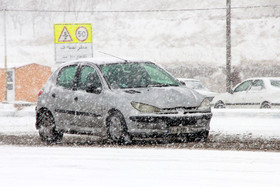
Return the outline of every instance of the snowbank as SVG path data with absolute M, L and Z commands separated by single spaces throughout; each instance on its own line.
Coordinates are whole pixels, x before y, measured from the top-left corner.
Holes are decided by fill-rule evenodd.
M 265 138 L 280 138 L 280 110 L 260 109 L 212 109 L 213 115 L 210 125 L 210 134 L 236 135 L 245 136 L 250 136 L 256 138 L 260 137 Z M 35 129 L 35 106 L 24 107 L 23 109 L 19 110 L 11 104 L 0 104 L 0 133 L 11 134 L 33 134 L 38 132 Z

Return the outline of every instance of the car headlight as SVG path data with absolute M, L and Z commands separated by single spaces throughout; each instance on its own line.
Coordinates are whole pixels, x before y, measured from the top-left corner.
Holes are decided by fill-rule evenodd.
M 208 98 L 205 98 L 201 103 L 199 107 L 198 106 L 198 110 L 210 110 L 210 102 Z
M 149 105 L 136 102 L 131 102 L 131 105 L 136 109 L 141 112 L 149 113 L 153 113 L 160 112 L 160 109 L 156 107 Z

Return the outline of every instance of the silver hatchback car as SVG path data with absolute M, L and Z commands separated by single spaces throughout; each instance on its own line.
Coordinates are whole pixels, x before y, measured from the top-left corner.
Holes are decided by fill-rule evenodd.
M 176 79 L 162 68 L 151 62 L 147 61 L 130 59 L 124 60 L 116 58 L 93 58 L 91 59 L 82 59 L 62 64 L 51 76 L 39 94 L 36 110 L 36 127 L 39 131 L 40 138 L 44 142 L 51 143 L 59 141 L 63 138 L 63 133 L 96 135 L 104 139 L 108 139 L 116 143 L 124 144 L 131 143 L 133 138 L 141 138 L 184 137 L 188 140 L 200 140 L 208 137 L 210 127 L 209 126 L 212 115 L 209 100 L 195 91 L 184 86 Z

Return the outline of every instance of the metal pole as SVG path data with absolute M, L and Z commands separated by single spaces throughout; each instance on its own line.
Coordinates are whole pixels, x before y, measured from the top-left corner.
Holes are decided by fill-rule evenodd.
M 227 0 L 226 3 L 226 37 L 226 91 L 229 92 L 230 92 L 232 83 L 231 76 L 231 0 Z
M 3 12 L 4 16 L 3 15 L 4 19 L 4 24 L 3 22 L 4 26 L 4 59 L 5 57 L 4 61 L 5 75 L 5 101 L 7 101 L 7 41 L 6 26 L 6 11 L 4 8 Z

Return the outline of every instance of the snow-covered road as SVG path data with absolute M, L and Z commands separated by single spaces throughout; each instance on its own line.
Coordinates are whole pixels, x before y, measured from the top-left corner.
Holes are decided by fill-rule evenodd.
M 187 144 L 171 146 L 162 144 L 158 146 L 111 146 L 105 145 L 75 147 L 75 141 L 72 145 L 70 139 L 65 138 L 70 144 L 59 146 L 48 146 L 40 144 L 38 148 L 36 142 L 39 142 L 37 132 L 34 127 L 35 119 L 34 115 L 29 116 L 22 113 L 16 117 L 11 113 L 9 117 L 0 115 L 0 132 L 2 145 L 0 147 L 0 185 L 10 187 L 24 186 L 28 187 L 39 186 L 111 186 L 161 186 L 187 186 L 228 187 L 232 186 L 251 187 L 262 187 L 266 186 L 275 187 L 280 187 L 280 157 L 279 152 L 228 151 L 200 150 L 188 149 Z M 242 142 L 245 144 L 256 144 L 255 138 L 261 137 L 268 140 L 272 138 L 280 140 L 280 118 L 279 111 L 269 110 L 226 110 L 213 110 L 213 115 L 210 133 L 213 143 L 220 138 L 219 134 L 226 136 L 251 137 L 250 142 Z M 27 141 L 35 140 L 34 146 L 17 146 L 26 144 L 5 145 L 3 138 L 16 138 L 18 142 L 21 137 L 27 137 Z M 278 143 L 275 150 L 279 150 Z M 197 144 L 192 143 L 191 148 Z
M 114 186 L 137 186 L 141 187 L 146 186 L 175 187 L 184 186 L 233 187 L 239 186 L 250 187 L 280 187 L 280 182 L 279 178 L 280 174 L 280 158 L 279 153 L 263 152 L 250 152 L 195 150 L 171 149 L 156 149 L 152 148 L 144 149 L 111 148 L 98 148 L 32 147 L 0 146 L 0 177 L 1 185 L 6 187 L 13 186 L 29 187 L 38 186 L 42 187 L 71 186 L 106 186 L 110 187 Z
M 202 144 L 191 143 L 178 145 L 181 147 L 189 148 L 239 150 L 259 150 L 280 151 L 280 110 L 259 110 L 247 109 L 221 110 L 213 109 L 213 117 L 210 126 L 211 127 L 209 139 L 206 143 Z M 35 114 L 34 107 L 27 110 L 12 112 L 6 112 L 6 116 L 0 114 L 0 144 L 5 145 L 16 145 L 39 146 L 43 146 L 39 140 L 38 133 L 34 126 L 35 122 Z M 98 137 L 87 136 L 79 135 L 81 136 L 65 135 L 60 145 L 61 146 L 79 145 L 81 146 L 96 145 Z
M 213 115 L 210 125 L 211 130 L 210 133 L 213 134 L 236 135 L 242 135 L 246 136 L 249 135 L 254 137 L 275 138 L 280 138 L 280 110 L 262 109 L 212 109 Z M 25 134 L 37 134 L 37 131 L 35 129 L 35 113 L 34 106 L 30 108 L 22 111 L 17 112 L 11 111 L 7 111 L 0 113 L 0 134 L 8 134 L 12 135 Z

